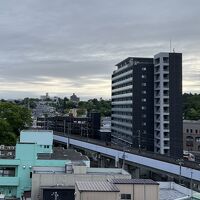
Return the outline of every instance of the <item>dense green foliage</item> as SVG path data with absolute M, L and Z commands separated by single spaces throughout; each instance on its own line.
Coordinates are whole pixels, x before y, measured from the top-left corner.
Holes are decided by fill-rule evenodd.
M 60 100 L 60 102 L 58 106 L 56 107 L 61 110 L 59 111 L 63 110 L 66 114 L 70 109 L 77 108 L 77 112 L 78 116 L 83 115 L 87 109 L 87 112 L 95 111 L 100 113 L 102 117 L 103 116 L 110 116 L 111 114 L 111 101 L 109 100 L 103 100 L 102 98 L 98 100 L 99 99 L 94 98 L 87 101 L 81 101 L 77 103 L 73 102 L 66 98 L 62 99 L 64 100 Z
M 31 125 L 31 112 L 26 108 L 22 106 L 17 105 L 13 103 L 4 102 L 0 102 L 0 144 L 11 145 L 12 145 L 16 143 L 17 136 L 19 136 L 20 131 L 25 128 Z
M 103 100 L 101 97 L 99 100 L 95 98 L 87 101 L 81 101 L 77 103 L 72 101 L 65 97 L 64 99 L 59 98 L 59 100 L 57 104 L 55 105 L 58 112 L 61 112 L 68 113 L 70 109 L 76 108 L 78 109 L 77 112 L 78 115 L 83 115 L 87 109 L 87 112 L 96 111 L 100 113 L 102 117 L 103 116 L 110 116 L 111 114 L 111 101 L 109 100 Z
M 192 93 L 188 94 L 187 93 L 183 94 L 183 107 L 184 119 L 193 120 L 200 120 L 200 94 L 190 94 Z
M 21 130 L 27 127 L 31 124 L 31 112 L 26 108 L 28 107 L 32 109 L 35 108 L 37 103 L 40 99 L 26 98 L 22 101 L 18 100 L 15 100 L 14 103 L 7 102 L 6 100 L 1 100 L 0 103 L 0 144 L 4 144 L 9 145 L 15 144 L 17 138 Z M 61 113 L 65 113 L 69 111 L 69 110 L 73 108 L 77 108 L 77 113 L 79 116 L 85 114 L 86 109 L 88 112 L 95 111 L 100 112 L 102 116 L 111 116 L 111 100 L 103 100 L 101 97 L 99 100 L 95 98 L 87 101 L 81 101 L 77 103 L 70 101 L 67 97 L 63 98 L 59 98 L 57 102 L 53 102 L 49 101 L 48 105 L 49 104 L 56 107 L 56 110 Z M 200 120 L 200 94 L 183 94 L 183 111 L 184 119 L 195 120 Z
M 78 104 L 78 108 L 83 109 L 87 109 L 88 112 L 95 111 L 99 112 L 101 115 L 102 116 L 110 116 L 111 114 L 111 101 L 109 100 L 103 100 L 101 97 L 100 100 L 98 100 L 95 98 L 96 99 L 91 99 L 87 101 L 80 101 Z

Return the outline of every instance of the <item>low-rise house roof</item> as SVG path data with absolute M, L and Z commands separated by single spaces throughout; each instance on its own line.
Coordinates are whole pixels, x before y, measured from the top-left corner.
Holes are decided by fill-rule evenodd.
M 76 185 L 79 191 L 96 192 L 119 192 L 119 190 L 115 184 L 114 186 L 114 184 L 107 181 L 78 181 L 77 180 Z

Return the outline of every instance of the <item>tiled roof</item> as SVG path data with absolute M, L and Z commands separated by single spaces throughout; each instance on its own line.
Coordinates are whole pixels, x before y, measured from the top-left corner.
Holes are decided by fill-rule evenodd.
M 159 185 L 158 183 L 150 179 L 113 179 L 111 182 L 115 184 L 148 184 L 155 185 Z
M 76 185 L 79 191 L 85 191 L 102 192 L 119 192 L 119 190 L 116 185 L 113 184 L 109 182 L 105 181 L 78 181 L 77 180 Z

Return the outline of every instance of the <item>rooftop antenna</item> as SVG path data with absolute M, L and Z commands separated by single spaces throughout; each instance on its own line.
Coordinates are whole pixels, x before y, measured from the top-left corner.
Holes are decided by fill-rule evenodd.
M 171 52 L 171 38 L 170 40 L 170 54 Z
M 173 48 L 173 53 L 175 53 L 175 48 Z

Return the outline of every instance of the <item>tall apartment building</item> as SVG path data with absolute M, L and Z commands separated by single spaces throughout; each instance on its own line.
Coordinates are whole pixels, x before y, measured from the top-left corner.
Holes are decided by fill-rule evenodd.
M 183 153 L 183 136 L 182 125 L 183 127 L 182 118 L 182 53 L 160 53 L 154 56 L 154 121 L 155 147 L 154 151 L 158 153 L 169 155 L 173 157 L 181 157 Z
M 117 66 L 117 70 L 113 72 L 112 79 L 112 139 L 114 143 L 123 144 L 130 146 L 134 148 L 141 148 L 153 151 L 154 147 L 153 143 L 154 137 L 154 130 L 152 124 L 154 124 L 153 111 L 154 99 L 153 92 L 154 84 L 153 79 L 154 75 L 153 62 L 153 58 L 140 58 L 130 57 L 115 65 Z
M 157 153 L 169 155 L 175 157 L 181 157 L 183 152 L 182 151 L 182 84 L 182 54 L 178 53 L 158 53 L 154 58 L 138 58 L 130 57 L 117 64 L 117 70 L 114 71 L 112 77 L 112 122 L 111 126 L 112 132 L 112 142 L 122 145 L 149 150 Z

